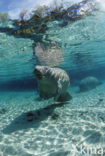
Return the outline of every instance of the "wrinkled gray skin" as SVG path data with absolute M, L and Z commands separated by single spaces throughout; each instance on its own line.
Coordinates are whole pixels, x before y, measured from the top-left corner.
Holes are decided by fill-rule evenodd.
M 35 75 L 38 83 L 38 88 L 40 97 L 45 98 L 43 99 L 47 99 L 53 97 L 54 97 L 54 100 L 57 101 L 63 102 L 64 101 L 69 101 L 71 97 L 67 91 L 67 87 L 68 88 L 70 84 L 70 80 L 68 75 L 67 74 L 63 69 L 57 68 L 51 68 L 47 66 L 36 66 L 34 72 Z
M 90 77 L 87 77 L 81 80 L 80 85 L 79 84 L 80 90 L 81 92 L 88 91 L 92 89 L 97 88 L 95 87 L 99 85 L 103 83 L 101 82 L 96 78 L 92 76 L 88 76 Z

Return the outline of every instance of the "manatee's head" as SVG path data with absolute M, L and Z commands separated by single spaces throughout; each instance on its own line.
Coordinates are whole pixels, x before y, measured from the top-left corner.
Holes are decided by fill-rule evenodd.
M 36 77 L 38 80 L 42 80 L 45 76 L 47 76 L 50 69 L 51 68 L 47 66 L 43 66 L 37 65 L 35 68 L 34 73 Z

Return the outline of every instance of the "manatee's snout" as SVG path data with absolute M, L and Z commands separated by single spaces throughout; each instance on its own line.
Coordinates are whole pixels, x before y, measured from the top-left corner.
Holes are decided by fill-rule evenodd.
M 41 79 L 45 77 L 48 73 L 50 70 L 50 68 L 46 66 L 42 66 L 38 65 L 35 67 L 34 74 L 36 75 L 37 79 Z
M 37 79 L 40 79 L 38 80 L 42 79 L 42 74 L 39 67 L 37 65 L 34 71 L 35 76 L 36 74 Z

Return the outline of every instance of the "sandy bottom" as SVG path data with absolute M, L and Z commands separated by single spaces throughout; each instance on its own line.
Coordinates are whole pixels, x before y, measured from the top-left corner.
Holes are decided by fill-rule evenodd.
M 0 93 L 0 156 L 8 156 L 6 155 L 13 156 L 45 156 L 70 156 L 74 155 L 78 156 L 87 155 L 102 155 L 104 150 L 105 138 L 105 83 L 104 85 L 99 86 L 95 89 L 84 93 L 76 93 L 76 88 L 71 88 L 71 95 L 73 96 L 72 100 L 68 103 L 60 104 L 54 104 L 53 99 L 42 101 L 37 100 L 38 96 L 36 92 L 8 92 Z

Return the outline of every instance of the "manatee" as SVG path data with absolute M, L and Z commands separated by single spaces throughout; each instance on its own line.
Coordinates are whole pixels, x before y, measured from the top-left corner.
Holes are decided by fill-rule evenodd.
M 86 91 L 88 91 L 92 89 L 97 88 L 95 87 L 99 85 L 102 84 L 102 82 L 100 82 L 97 78 L 92 76 L 89 76 L 81 80 L 79 87 L 81 92 Z
M 54 100 L 60 102 L 69 101 L 71 97 L 69 93 L 67 91 L 68 86 L 69 88 L 70 83 L 70 79 L 67 73 L 63 69 L 59 68 L 52 68 L 48 66 L 43 66 L 37 65 L 35 68 L 34 73 L 36 77 L 38 84 L 38 88 L 39 94 L 41 98 L 48 99 L 52 97 L 54 97 Z

